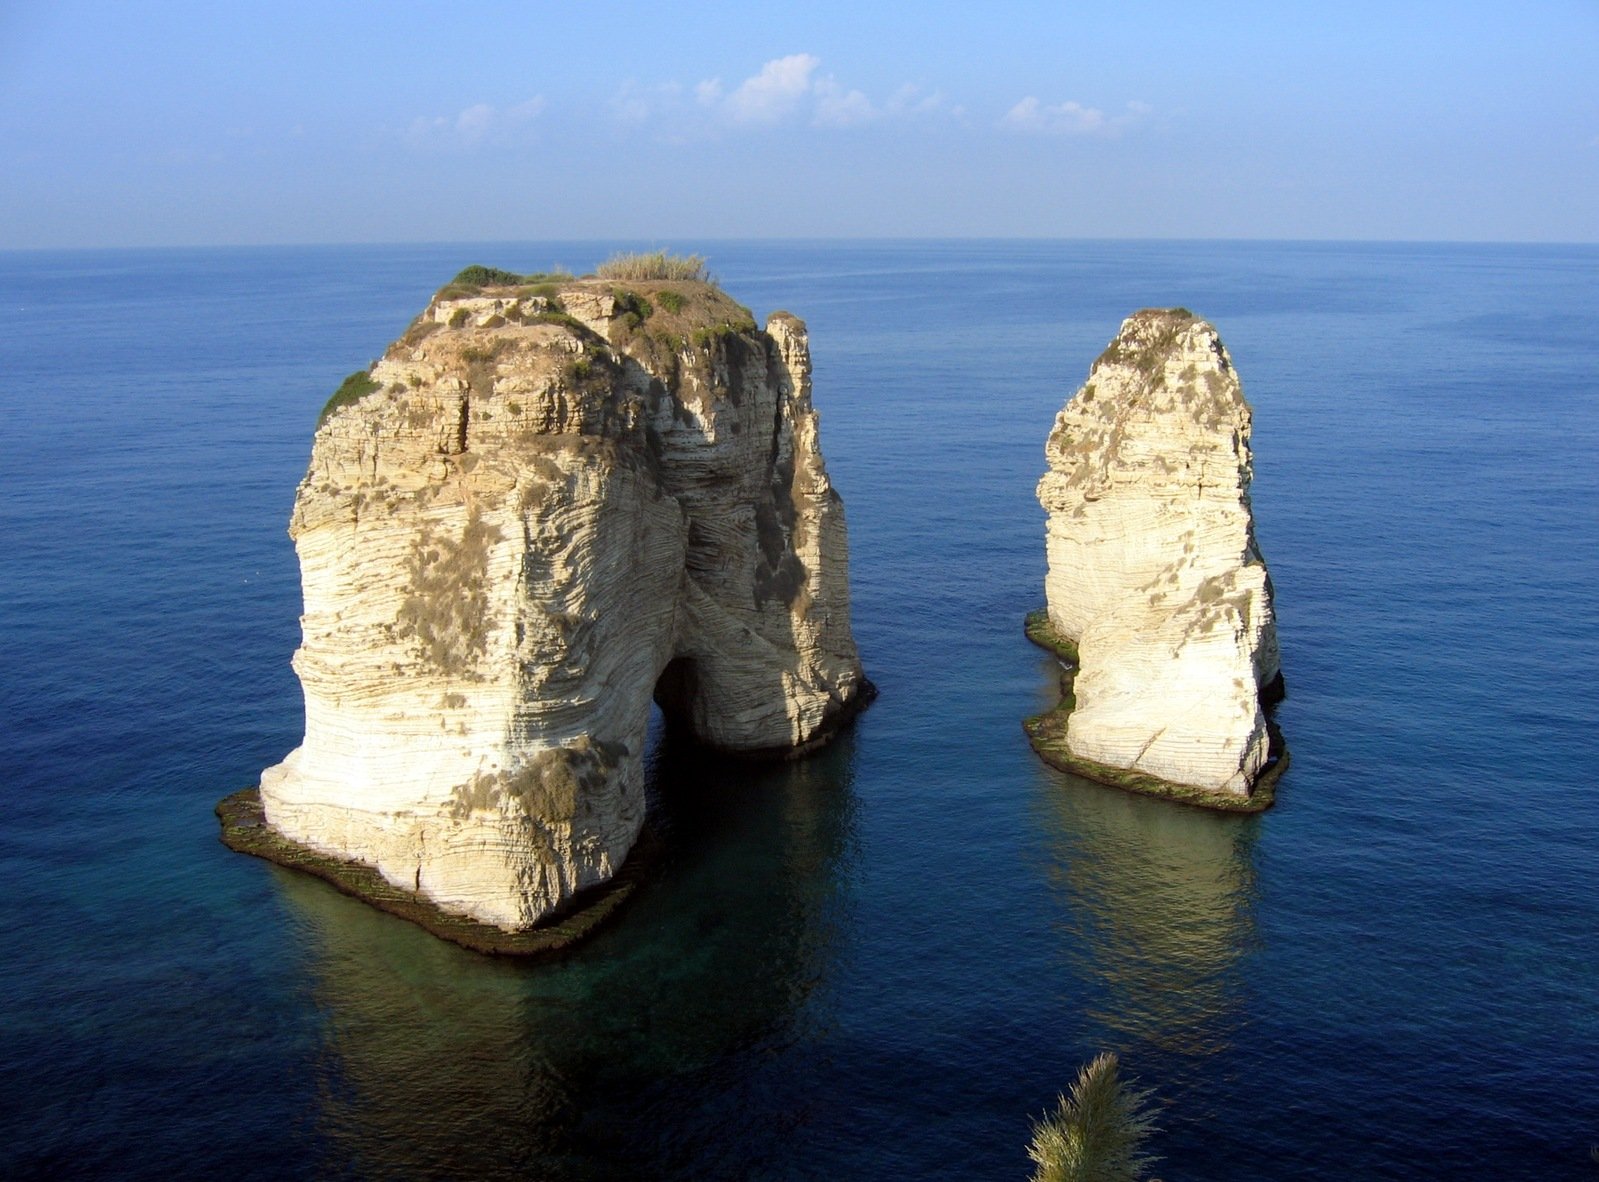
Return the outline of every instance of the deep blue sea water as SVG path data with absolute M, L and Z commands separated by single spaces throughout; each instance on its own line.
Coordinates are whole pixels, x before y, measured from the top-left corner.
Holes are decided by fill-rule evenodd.
M 211 806 L 299 741 L 297 567 L 284 528 L 319 407 L 342 376 L 378 355 L 438 286 L 464 264 L 588 269 L 619 243 L 0 254 L 0 736 L 0 1177 L 1025 1179 L 1029 1121 L 1103 1048 L 1158 1094 L 1165 1179 L 1592 1179 L 1599 1122 L 1599 249 L 1588 247 L 1045 242 L 684 242 L 760 317 L 782 306 L 809 320 L 825 456 L 849 512 L 856 635 L 881 699 L 815 759 L 767 768 L 660 748 L 651 773 L 671 849 L 658 877 L 615 926 L 564 963 L 534 967 L 484 959 L 219 843 Z M 1019 720 L 1053 701 L 1052 661 L 1021 637 L 1021 616 L 1042 602 L 1042 513 L 1032 498 L 1052 417 L 1129 311 L 1182 303 L 1218 324 L 1255 408 L 1257 530 L 1275 581 L 1288 697 L 1277 713 L 1294 755 L 1272 812 L 1239 820 L 1129 796 L 1048 770 L 1029 752 Z

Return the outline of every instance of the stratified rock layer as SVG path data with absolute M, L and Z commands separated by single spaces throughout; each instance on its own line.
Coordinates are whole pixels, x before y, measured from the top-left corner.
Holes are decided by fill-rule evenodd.
M 1180 310 L 1143 310 L 1129 318 L 1058 417 L 1045 449 L 1050 468 L 1037 489 L 1047 513 L 1048 621 L 1058 635 L 1076 646 L 1079 663 L 1064 748 L 1089 774 L 1108 769 L 1213 793 L 1246 796 L 1267 764 L 1270 744 L 1263 706 L 1281 687 L 1270 580 L 1254 535 L 1249 491 L 1251 415 L 1230 357 L 1211 324 Z
M 746 311 L 710 284 L 576 280 L 537 287 L 446 288 L 363 379 L 348 384 L 323 415 L 291 520 L 304 589 L 303 642 L 293 661 L 305 692 L 305 741 L 260 779 L 265 822 L 282 835 L 327 856 L 360 862 L 444 910 L 514 931 L 534 924 L 616 873 L 645 822 L 642 763 L 651 698 L 705 742 L 736 752 L 791 751 L 824 737 L 867 690 L 850 630 L 844 515 L 819 453 L 805 325 L 780 312 L 759 332 Z

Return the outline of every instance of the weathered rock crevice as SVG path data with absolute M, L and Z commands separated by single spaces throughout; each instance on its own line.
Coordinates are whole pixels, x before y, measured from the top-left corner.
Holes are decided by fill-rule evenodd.
M 736 753 L 798 751 L 829 734 L 869 695 L 851 632 L 844 513 L 820 455 L 804 323 L 780 312 L 762 330 L 716 286 L 681 281 L 619 285 L 593 280 L 443 292 L 371 369 L 369 392 L 330 407 L 318 429 L 289 528 L 300 557 L 305 606 L 295 666 L 306 697 L 305 741 L 261 778 L 262 821 L 278 836 L 324 857 L 360 864 L 438 909 L 505 930 L 529 929 L 616 874 L 645 824 L 642 759 L 652 698 L 700 741 Z

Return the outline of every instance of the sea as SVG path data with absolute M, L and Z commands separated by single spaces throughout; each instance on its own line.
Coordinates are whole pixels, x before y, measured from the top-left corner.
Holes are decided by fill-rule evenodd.
M 461 266 L 587 270 L 629 241 L 0 253 L 0 1175 L 8 1179 L 1027 1179 L 1031 1124 L 1102 1050 L 1152 1096 L 1159 1178 L 1196 1182 L 1301 1179 L 1594 1179 L 1599 1171 L 1599 558 L 1599 247 L 1241 241 L 679 241 L 760 317 L 784 308 L 809 322 L 825 460 L 848 509 L 855 636 L 880 698 L 826 750 L 791 764 L 730 763 L 661 736 L 649 756 L 651 800 L 667 849 L 651 880 L 614 924 L 562 961 L 537 965 L 485 958 L 219 842 L 213 806 L 298 744 L 298 569 L 286 525 L 320 407 L 345 374 L 368 365 Z M 1274 582 L 1287 697 L 1275 711 L 1293 757 L 1268 813 L 1226 817 L 1103 787 L 1045 767 L 1027 746 L 1021 719 L 1054 703 L 1057 667 L 1021 630 L 1044 596 L 1043 513 L 1033 496 L 1052 419 L 1130 312 L 1178 304 L 1218 326 L 1254 407 L 1255 521 Z

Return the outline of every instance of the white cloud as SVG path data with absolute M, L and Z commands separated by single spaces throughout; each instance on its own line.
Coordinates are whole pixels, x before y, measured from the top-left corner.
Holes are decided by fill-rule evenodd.
M 1089 134 L 1102 130 L 1105 124 L 1104 111 L 1083 106 L 1075 101 L 1046 106 L 1035 97 L 1029 96 L 1019 101 L 1002 119 L 1002 124 L 1010 129 L 1028 132 L 1059 134 Z
M 481 139 L 492 123 L 495 115 L 494 108 L 487 104 L 477 104 L 460 112 L 455 119 L 455 130 L 469 142 Z
M 918 115 L 929 114 L 945 109 L 945 101 L 941 92 L 924 94 L 917 86 L 906 84 L 897 89 L 884 105 L 885 114 L 894 115 Z
M 546 101 L 543 96 L 536 96 L 509 108 L 505 112 L 505 118 L 512 123 L 521 123 L 529 121 L 542 114 L 546 106 Z
M 820 64 L 819 59 L 810 54 L 800 53 L 768 61 L 757 74 L 745 80 L 724 99 L 713 99 L 730 118 L 741 123 L 768 123 L 776 121 L 793 112 L 800 102 L 812 89 L 811 75 Z
M 715 135 L 732 129 L 765 127 L 787 121 L 805 121 L 818 128 L 846 129 L 888 119 L 926 116 L 936 112 L 951 118 L 961 118 L 961 109 L 947 107 L 941 93 L 927 93 L 912 85 L 902 86 L 883 102 L 875 102 L 864 92 L 820 71 L 821 60 L 811 53 L 797 53 L 769 60 L 754 74 L 729 87 L 719 78 L 707 78 L 687 88 L 672 83 L 647 89 L 630 82 L 610 101 L 611 114 L 620 123 L 638 125 L 653 122 L 660 137 L 673 143 Z
M 641 124 L 649 120 L 660 108 L 664 102 L 669 103 L 676 97 L 677 87 L 670 85 L 662 87 L 644 87 L 631 80 L 624 84 L 609 104 L 612 116 L 623 123 Z
M 498 138 L 538 117 L 546 106 L 543 96 L 537 96 L 502 110 L 488 103 L 473 104 L 452 116 L 420 116 L 412 121 L 407 131 L 407 138 L 417 146 L 472 146 L 491 138 Z
M 813 89 L 815 97 L 815 110 L 813 121 L 820 126 L 845 127 L 870 121 L 878 117 L 880 113 L 860 90 L 845 88 L 830 76 L 818 80 Z
M 1000 126 L 1008 130 L 1029 134 L 1080 136 L 1114 136 L 1146 118 L 1153 110 L 1147 103 L 1134 101 L 1128 103 L 1123 113 L 1109 117 L 1102 109 L 1086 106 L 1074 100 L 1053 104 L 1043 104 L 1036 96 L 1027 96 L 1014 105 L 1000 120 Z

